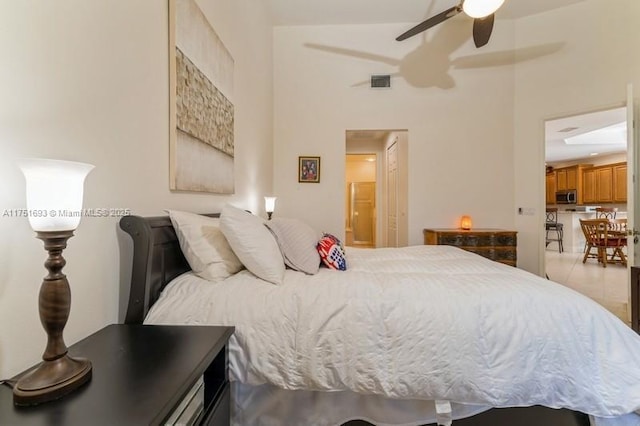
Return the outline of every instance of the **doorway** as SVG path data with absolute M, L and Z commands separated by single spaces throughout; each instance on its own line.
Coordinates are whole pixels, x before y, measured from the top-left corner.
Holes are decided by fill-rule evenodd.
M 369 247 L 392 247 L 407 246 L 408 239 L 408 132 L 404 130 L 346 130 L 345 182 L 345 242 L 346 246 Z
M 545 188 L 547 208 L 557 208 L 557 219 L 563 228 L 562 243 L 563 250 L 557 241 L 548 240 L 545 246 L 544 258 L 546 274 L 552 280 L 569 287 L 595 300 L 624 321 L 629 323 L 628 267 L 619 264 L 603 266 L 597 259 L 589 258 L 583 263 L 586 247 L 585 238 L 579 220 L 596 218 L 596 207 L 609 207 L 615 209 L 616 219 L 626 219 L 634 210 L 627 202 L 627 107 L 620 107 L 545 121 Z M 574 193 L 576 198 L 570 202 L 559 195 L 567 192 Z

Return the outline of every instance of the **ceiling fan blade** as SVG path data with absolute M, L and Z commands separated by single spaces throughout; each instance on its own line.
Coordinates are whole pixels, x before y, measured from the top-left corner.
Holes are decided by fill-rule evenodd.
M 494 24 L 495 15 L 491 14 L 483 18 L 475 18 L 473 26 L 473 37 L 475 45 L 478 48 L 483 46 L 487 44 L 490 38 Z
M 460 13 L 463 9 L 459 6 L 454 6 L 430 18 L 419 24 L 402 34 L 396 38 L 397 41 L 401 41 L 420 33 L 450 18 Z

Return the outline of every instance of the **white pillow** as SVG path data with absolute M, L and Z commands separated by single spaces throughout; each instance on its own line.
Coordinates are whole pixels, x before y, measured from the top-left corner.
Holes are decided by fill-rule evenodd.
M 243 267 L 242 263 L 234 253 L 219 227 L 219 219 L 181 211 L 169 210 L 169 215 L 179 241 L 180 246 L 187 261 L 195 274 L 209 281 L 220 281 L 240 271 Z
M 285 218 L 275 218 L 266 222 L 266 226 L 272 231 L 283 255 L 285 264 L 291 268 L 312 275 L 318 272 L 321 259 L 316 247 L 319 239 L 319 234 L 308 225 L 300 220 Z
M 285 270 L 284 260 L 274 237 L 264 225 L 264 219 L 228 204 L 222 210 L 220 218 L 220 228 L 234 252 L 248 270 L 263 280 L 276 284 L 282 284 Z

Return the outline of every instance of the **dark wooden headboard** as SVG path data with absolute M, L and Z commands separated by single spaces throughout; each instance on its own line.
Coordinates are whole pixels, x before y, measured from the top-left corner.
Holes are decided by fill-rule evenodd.
M 121 218 L 119 224 L 121 229 L 130 235 L 133 240 L 133 259 L 129 298 L 125 319 L 125 324 L 141 324 L 151 307 L 159 297 L 161 292 L 170 281 L 185 272 L 191 269 L 183 255 L 174 229 L 169 216 L 154 217 L 126 216 Z M 206 214 L 210 217 L 219 217 L 219 214 Z

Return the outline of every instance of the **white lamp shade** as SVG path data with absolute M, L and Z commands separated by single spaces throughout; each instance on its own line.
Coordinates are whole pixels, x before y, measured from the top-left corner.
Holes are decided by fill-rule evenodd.
M 463 4 L 463 9 L 466 14 L 473 18 L 483 18 L 490 15 L 496 11 L 504 2 L 504 0 L 465 0 Z
M 265 211 L 269 213 L 273 213 L 275 208 L 275 204 L 277 197 L 264 197 L 265 199 Z
M 59 160 L 45 159 L 24 159 L 17 162 L 26 179 L 26 190 L 27 212 L 30 225 L 36 231 L 59 231 L 76 229 L 82 216 L 83 188 L 85 178 L 95 166 L 89 164 Z

